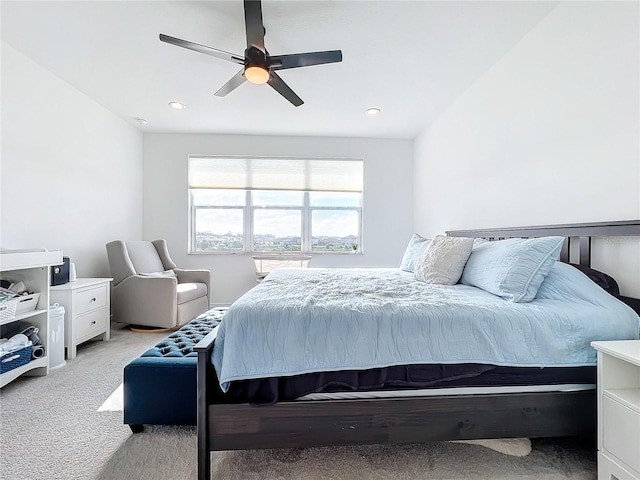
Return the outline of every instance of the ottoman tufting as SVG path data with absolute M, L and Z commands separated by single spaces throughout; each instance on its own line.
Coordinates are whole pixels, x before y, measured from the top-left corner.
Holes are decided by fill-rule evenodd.
M 134 433 L 142 431 L 144 424 L 171 425 L 195 425 L 197 405 L 197 355 L 192 348 L 215 327 L 220 323 L 228 307 L 218 307 L 203 313 L 126 365 L 124 371 L 123 397 L 124 401 L 124 423 L 129 425 Z

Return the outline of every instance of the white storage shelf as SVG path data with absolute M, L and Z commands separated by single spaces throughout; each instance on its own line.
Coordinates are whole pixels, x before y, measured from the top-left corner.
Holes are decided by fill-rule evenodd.
M 598 480 L 640 480 L 640 340 L 593 342 L 592 345 L 598 352 Z
M 37 309 L 31 311 L 18 314 L 14 317 L 10 319 L 0 321 L 0 325 L 3 325 L 11 323 L 19 320 L 23 320 L 28 318 L 31 317 L 39 315 L 47 312 L 47 309 Z
M 12 318 L 2 320 L 0 325 L 5 326 L 19 320 L 28 320 L 30 324 L 35 325 L 39 330 L 38 335 L 42 341 L 45 348 L 45 356 L 31 361 L 27 364 L 6 372 L 0 375 L 0 389 L 23 374 L 34 375 L 48 375 L 48 336 L 49 326 L 48 319 L 50 274 L 49 269 L 51 265 L 57 265 L 62 263 L 62 251 L 16 251 L 14 252 L 0 252 L 0 278 L 13 282 L 22 281 L 28 290 L 36 292 L 40 294 L 35 310 L 27 311 L 16 315 Z

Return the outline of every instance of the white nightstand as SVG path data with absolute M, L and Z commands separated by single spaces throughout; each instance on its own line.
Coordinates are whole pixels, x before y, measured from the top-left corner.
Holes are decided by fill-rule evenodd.
M 610 341 L 594 342 L 590 344 L 598 351 L 598 480 L 640 480 L 640 340 L 628 340 L 626 341 Z
M 107 342 L 110 338 L 110 283 L 113 278 L 79 278 L 75 281 L 49 288 L 51 303 L 57 303 L 65 308 L 65 345 L 67 349 L 67 358 L 72 359 L 76 357 L 76 348 L 78 344 L 91 339 L 99 335 Z

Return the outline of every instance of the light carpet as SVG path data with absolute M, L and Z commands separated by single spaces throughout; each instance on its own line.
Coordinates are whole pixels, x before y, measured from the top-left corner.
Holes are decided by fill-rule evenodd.
M 530 455 L 518 458 L 495 452 L 478 445 L 444 442 L 395 446 L 368 446 L 217 452 L 212 452 L 212 479 L 273 480 L 298 480 L 391 479 L 412 480 L 425 479 L 452 480 L 509 479 L 544 480 L 575 479 L 595 480 L 597 476 L 593 455 L 586 446 L 569 439 L 533 441 L 534 447 Z M 196 479 L 197 446 L 194 428 L 148 427 L 144 433 L 130 436 L 103 467 L 97 478 L 104 480 L 129 478 L 155 480 L 160 471 L 171 478 Z
M 123 422 L 118 389 L 122 381 L 122 370 L 127 363 L 167 335 L 131 333 L 125 326 L 114 324 L 110 342 L 89 342 L 79 347 L 77 358 L 44 377 L 22 377 L 0 390 L 0 478 L 25 480 L 58 479 L 142 480 L 147 479 L 187 480 L 196 478 L 196 442 L 195 427 L 146 427 L 144 433 L 133 435 Z M 478 479 L 549 480 L 573 479 L 596 480 L 595 447 L 592 442 L 579 439 L 532 439 L 530 454 L 526 454 L 526 444 L 518 446 L 525 456 L 508 456 L 476 444 L 446 442 L 392 446 L 371 446 L 219 452 L 212 453 L 212 478 L 218 480 L 243 480 L 398 479 L 402 480 L 435 479 L 449 480 Z

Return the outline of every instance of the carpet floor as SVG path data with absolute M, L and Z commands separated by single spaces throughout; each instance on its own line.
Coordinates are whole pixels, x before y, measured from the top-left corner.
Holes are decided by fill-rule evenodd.
M 196 442 L 195 427 L 148 426 L 143 433 L 134 435 L 122 421 L 122 411 L 116 398 L 124 366 L 167 335 L 163 333 L 133 333 L 120 324 L 113 324 L 110 342 L 92 341 L 79 346 L 77 357 L 45 377 L 21 377 L 0 390 L 0 478 L 28 480 L 79 480 L 83 479 L 116 480 L 190 480 L 196 478 Z M 218 452 L 212 453 L 212 478 L 218 480 L 318 480 L 383 479 L 414 480 L 423 479 L 454 480 L 471 479 L 558 480 L 597 480 L 595 445 L 591 439 L 559 438 L 555 439 L 533 439 L 531 454 L 520 457 L 505 455 L 478 445 L 445 442 L 391 446 L 371 446 Z

